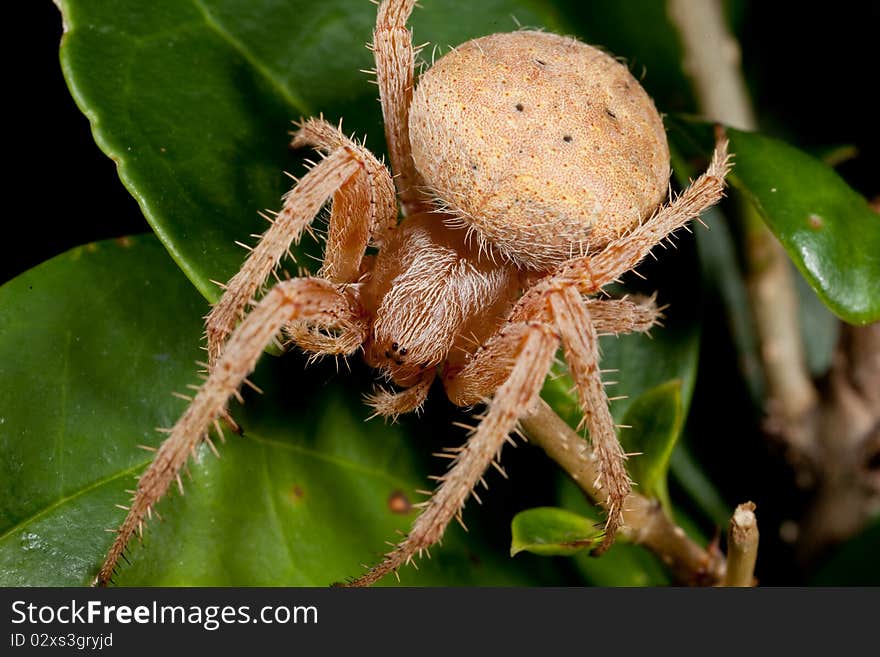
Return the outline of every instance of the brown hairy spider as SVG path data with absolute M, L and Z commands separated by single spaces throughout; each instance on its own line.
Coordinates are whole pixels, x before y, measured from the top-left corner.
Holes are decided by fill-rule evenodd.
M 95 582 L 108 583 L 120 555 L 199 445 L 218 421 L 267 346 L 281 330 L 303 349 L 317 355 L 351 354 L 358 351 L 401 390 L 378 390 L 367 400 L 378 414 L 391 417 L 418 409 L 438 375 L 451 402 L 466 407 L 485 402 L 488 407 L 402 542 L 352 584 L 369 585 L 437 543 L 521 419 L 532 411 L 560 344 L 575 383 L 600 474 L 598 484 L 607 495 L 606 547 L 614 538 L 631 485 L 598 368 L 597 333 L 647 331 L 659 317 L 654 303 L 589 298 L 638 264 L 654 246 L 721 198 L 729 165 L 726 140 L 720 138 L 710 166 L 685 192 L 666 203 L 670 166 L 665 130 L 652 101 L 624 65 L 597 49 L 567 37 L 532 31 L 497 34 L 469 41 L 440 58 L 414 82 L 414 47 L 406 24 L 416 0 L 382 0 L 372 45 L 393 175 L 370 152 L 321 119 L 302 121 L 292 145 L 319 149 L 324 155 L 285 197 L 283 207 L 207 317 L 209 375 L 139 481 L 137 491 Z M 333 197 L 324 258 L 318 275 L 281 281 L 254 302 L 292 243 L 297 242 L 329 198 Z M 364 254 L 369 245 L 379 249 L 375 256 Z M 405 219 L 398 224 L 398 199 Z

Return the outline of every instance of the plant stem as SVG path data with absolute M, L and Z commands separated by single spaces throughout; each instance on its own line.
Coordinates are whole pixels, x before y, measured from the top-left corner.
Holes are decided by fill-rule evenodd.
M 705 550 L 694 542 L 665 514 L 660 503 L 633 492 L 625 500 L 621 536 L 654 551 L 671 570 L 679 582 L 694 585 L 714 585 L 721 582 L 725 571 L 724 557 L 719 553 Z M 596 485 L 599 475 L 597 463 L 587 442 L 563 421 L 542 399 L 535 411 L 522 420 L 521 424 L 531 443 L 541 448 L 564 469 L 589 497 L 604 507 L 606 497 Z
M 739 69 L 740 53 L 738 43 L 727 29 L 722 4 L 717 0 L 668 0 L 668 9 L 671 21 L 678 28 L 684 51 L 683 67 L 692 80 L 701 110 L 712 119 L 721 121 L 732 127 L 748 130 L 754 129 L 756 122 L 744 80 Z
M 728 534 L 727 553 L 727 569 L 723 582 L 723 586 L 736 587 L 750 587 L 755 585 L 754 570 L 756 562 L 759 539 L 759 532 L 755 512 L 755 503 L 747 502 L 738 506 L 730 522 Z

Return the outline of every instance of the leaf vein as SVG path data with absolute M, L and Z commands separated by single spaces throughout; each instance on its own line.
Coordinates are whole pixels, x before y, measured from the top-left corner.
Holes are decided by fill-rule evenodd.
M 0 544 L 12 535 L 16 533 L 67 503 L 80 497 L 113 481 L 129 475 L 147 466 L 151 461 L 144 461 L 117 473 L 96 481 L 66 496 L 59 499 L 21 521 L 0 535 Z
M 288 104 L 292 106 L 304 116 L 312 115 L 313 113 L 304 101 L 300 98 L 295 97 L 288 87 L 278 80 L 273 74 L 270 69 L 260 62 L 248 48 L 225 29 L 210 12 L 201 0 L 191 0 L 195 8 L 202 14 L 206 25 L 237 52 L 278 91 Z

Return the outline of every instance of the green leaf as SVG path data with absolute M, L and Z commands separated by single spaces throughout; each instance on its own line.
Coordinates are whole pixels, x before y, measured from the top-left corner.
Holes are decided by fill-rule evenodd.
M 512 538 L 510 551 L 511 557 L 524 551 L 544 556 L 569 556 L 585 549 L 589 550 L 601 543 L 603 532 L 602 523 L 559 508 L 549 507 L 538 507 L 517 513 L 511 524 Z
M 195 382 L 205 303 L 185 280 L 156 239 L 141 237 L 88 245 L 66 253 L 0 287 L 0 510 L 0 585 L 85 585 L 96 571 L 113 536 L 104 529 L 118 526 L 125 512 L 117 508 L 152 457 L 137 445 L 158 446 L 163 436 L 153 428 L 172 426 L 187 404 L 169 394 Z M 364 421 L 368 411 L 358 399 L 362 384 L 355 375 L 336 375 L 335 368 L 302 370 L 301 358 L 264 359 L 254 378 L 266 395 L 250 395 L 239 417 L 244 436 L 229 435 L 218 460 L 204 447 L 190 467 L 192 482 L 185 478 L 186 496 L 172 492 L 157 506 L 164 522 L 147 522 L 143 545 L 133 545 L 116 581 L 126 585 L 325 585 L 362 572 L 361 563 L 374 561 L 396 530 L 407 530 L 415 515 L 409 505 L 435 465 L 424 461 L 423 441 L 413 441 L 400 427 Z M 470 535 L 450 527 L 443 545 L 419 571 L 403 569 L 403 582 L 421 585 L 528 584 L 556 582 L 551 565 L 541 560 L 510 562 L 501 537 L 490 548 L 478 529 L 488 521 L 476 517 Z
M 627 464 L 631 475 L 641 494 L 659 499 L 669 514 L 673 513 L 667 487 L 667 475 L 671 456 L 680 435 L 684 419 L 680 380 L 673 380 L 649 390 L 638 397 L 629 408 L 623 422 L 627 427 L 620 432 L 621 443 L 627 453 L 633 454 Z
M 322 112 L 333 123 L 344 117 L 346 130 L 368 135 L 368 147 L 381 154 L 385 147 L 376 88 L 360 70 L 374 67 L 366 43 L 371 41 L 376 9 L 372 3 L 347 0 L 157 0 L 146 4 L 139 0 L 60 0 L 65 27 L 60 56 L 65 77 L 77 104 L 89 118 L 98 146 L 118 164 L 121 180 L 138 201 L 148 221 L 186 275 L 207 299 L 216 300 L 219 290 L 210 280 L 227 281 L 238 269 L 246 254 L 234 244 L 267 227 L 256 211 L 277 207 L 290 182 L 282 171 L 300 172 L 300 158 L 288 152 L 290 121 Z M 416 10 L 412 23 L 417 44 L 429 40 L 443 49 L 479 35 L 516 29 L 516 22 L 537 27 L 559 28 L 558 17 L 548 6 L 524 0 L 443 0 Z
M 587 551 L 582 551 L 572 555 L 574 566 L 588 584 L 595 586 L 632 587 L 637 586 L 663 586 L 672 583 L 668 571 L 659 558 L 642 546 L 616 540 L 613 546 L 598 558 L 593 556 Z M 596 524 L 601 525 L 605 522 L 595 507 L 588 502 L 579 488 L 568 478 L 560 478 L 559 505 L 571 512 L 582 515 Z
M 728 129 L 731 151 L 736 158 L 731 183 L 753 202 L 764 220 L 780 241 L 798 269 L 823 301 L 837 316 L 851 323 L 864 324 L 880 319 L 880 215 L 872 211 L 863 197 L 847 185 L 835 171 L 817 159 L 782 142 L 760 134 Z M 677 120 L 672 123 L 671 137 L 683 151 L 692 152 L 696 142 L 707 152 L 712 139 L 710 126 Z

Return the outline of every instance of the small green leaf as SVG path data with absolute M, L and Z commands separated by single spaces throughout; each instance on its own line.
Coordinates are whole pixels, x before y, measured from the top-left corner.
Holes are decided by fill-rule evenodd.
M 659 499 L 668 513 L 672 513 L 667 487 L 667 473 L 672 452 L 681 433 L 683 421 L 683 411 L 680 380 L 673 380 L 645 392 L 634 401 L 627 412 L 623 424 L 629 427 L 621 430 L 620 439 L 626 452 L 634 455 L 627 460 L 630 473 L 641 494 Z
M 141 237 L 88 245 L 63 254 L 3 285 L 0 295 L 0 585 L 82 586 L 95 574 L 113 536 L 104 529 L 118 526 L 125 512 L 114 506 L 126 503 L 135 480 L 152 458 L 137 445 L 157 446 L 164 437 L 153 428 L 172 426 L 187 405 L 169 394 L 196 382 L 205 304 L 154 238 Z M 146 524 L 143 544 L 133 544 L 116 580 L 122 585 L 327 585 L 362 572 L 361 563 L 373 561 L 396 530 L 408 530 L 416 512 L 410 507 L 433 465 L 423 459 L 423 445 L 398 426 L 364 421 L 369 412 L 358 399 L 365 383 L 353 375 L 336 375 L 335 368 L 303 370 L 300 358 L 263 359 L 254 378 L 266 395 L 248 395 L 246 406 L 234 410 L 245 434 L 228 436 L 217 460 L 205 446 L 189 466 L 193 481 L 185 478 L 186 496 L 171 492 L 156 507 L 164 520 Z M 403 569 L 402 582 L 420 585 L 531 584 L 554 582 L 551 563 L 541 560 L 509 562 L 502 538 L 488 549 L 480 528 L 488 523 L 476 517 L 467 536 L 456 525 L 448 530 L 442 547 L 419 570 Z
M 642 546 L 616 540 L 613 546 L 608 551 L 597 558 L 586 551 L 577 552 L 573 557 L 574 566 L 588 584 L 595 586 L 618 587 L 649 586 L 662 586 L 672 583 L 667 569 L 658 557 Z M 568 477 L 560 477 L 559 506 L 578 514 L 582 514 L 596 525 L 600 525 L 605 521 L 597 511 L 596 507 L 588 502 L 579 488 Z
M 814 157 L 773 138 L 730 128 L 728 134 L 735 164 L 731 177 L 732 184 L 753 202 L 764 220 L 782 244 L 794 263 L 822 300 L 837 316 L 851 323 L 864 324 L 880 319 L 880 215 L 872 211 L 864 198 L 845 183 L 835 171 Z M 682 151 L 693 153 L 696 142 L 707 152 L 712 138 L 711 126 L 688 121 L 670 121 L 670 135 Z
M 563 509 L 552 507 L 539 507 L 520 512 L 514 518 L 511 525 L 512 537 L 510 552 L 512 556 L 524 551 L 544 556 L 568 556 L 580 551 L 592 549 L 601 542 L 603 534 L 602 524 Z

